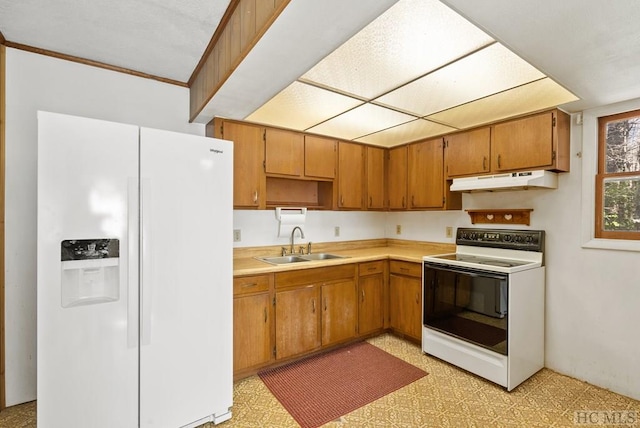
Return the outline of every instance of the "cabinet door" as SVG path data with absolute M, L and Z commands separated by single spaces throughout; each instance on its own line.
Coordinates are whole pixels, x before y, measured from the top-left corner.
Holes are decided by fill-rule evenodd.
M 276 325 L 276 358 L 281 359 L 311 351 L 321 346 L 319 325 L 321 312 L 319 294 L 319 287 L 309 286 L 290 290 L 276 292 L 276 313 L 275 317 Z
M 363 193 L 365 166 L 364 162 L 365 152 L 365 148 L 363 145 L 344 142 L 339 142 L 338 149 L 338 207 L 348 209 L 363 209 Z
M 548 112 L 542 114 L 494 125 L 492 133 L 493 167 L 494 171 L 506 171 L 510 170 L 547 167 L 553 165 L 554 156 L 553 141 L 553 112 Z
M 336 166 L 337 142 L 332 139 L 308 135 L 304 135 L 304 172 L 305 176 L 329 179 L 335 178 Z
M 263 127 L 224 121 L 221 126 L 222 130 L 220 137 L 234 142 L 234 207 L 250 207 L 255 208 L 264 207 L 266 182 L 263 165 L 264 157 Z
M 357 326 L 357 308 L 356 285 L 353 280 L 347 280 L 323 285 L 322 288 L 322 345 L 324 346 L 343 341 L 350 338 L 355 337 Z
M 304 172 L 304 143 L 303 134 L 296 132 L 270 128 L 266 128 L 265 135 L 265 172 L 268 174 L 283 175 L 295 177 L 301 177 Z
M 409 209 L 437 208 L 443 207 L 444 203 L 443 146 L 443 138 L 429 140 L 414 144 L 408 145 L 408 175 Z
M 269 292 L 234 298 L 233 316 L 234 322 L 234 372 L 250 367 L 262 365 L 270 361 L 272 353 L 272 348 L 270 334 L 270 301 Z
M 377 275 L 363 276 L 359 278 L 358 313 L 358 326 L 359 334 L 364 335 L 379 330 L 383 329 L 383 298 L 384 274 L 375 274 Z
M 388 167 L 388 204 L 390 209 L 396 209 L 400 210 L 407 209 L 407 158 L 408 150 L 406 145 L 402 147 L 394 148 L 389 150 L 388 154 L 389 158 Z
M 468 175 L 487 173 L 490 171 L 490 128 L 486 127 L 467 132 L 450 135 L 445 138 L 445 169 L 448 177 L 454 177 Z
M 385 209 L 385 150 L 381 148 L 371 147 L 366 147 L 367 167 L 367 209 Z
M 421 308 L 421 280 L 417 278 L 403 276 L 392 274 L 390 277 L 390 310 L 391 328 L 416 339 L 420 340 L 422 331 Z

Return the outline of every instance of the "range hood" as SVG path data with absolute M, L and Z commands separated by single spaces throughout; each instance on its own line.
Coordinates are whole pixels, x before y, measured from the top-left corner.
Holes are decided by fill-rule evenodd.
M 527 171 L 503 173 L 499 174 L 460 178 L 454 179 L 450 189 L 451 191 L 470 192 L 516 190 L 525 190 L 531 188 L 546 188 L 553 189 L 557 188 L 557 174 L 553 172 L 541 170 Z

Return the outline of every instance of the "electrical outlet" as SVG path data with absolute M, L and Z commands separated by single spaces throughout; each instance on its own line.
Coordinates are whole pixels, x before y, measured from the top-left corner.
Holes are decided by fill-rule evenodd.
M 452 238 L 453 236 L 453 228 L 451 226 L 447 226 L 446 229 L 445 233 L 447 238 Z
M 340 235 L 340 228 L 341 227 L 338 226 L 334 227 L 334 235 L 335 237 L 339 237 Z
M 396 234 L 399 235 L 402 233 L 402 226 L 400 225 L 396 225 Z
M 241 240 L 241 229 L 234 229 L 233 232 L 233 242 L 240 242 Z

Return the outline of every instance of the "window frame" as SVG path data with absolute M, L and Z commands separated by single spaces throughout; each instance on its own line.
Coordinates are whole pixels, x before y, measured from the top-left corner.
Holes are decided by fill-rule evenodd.
M 604 210 L 604 190 L 603 188 L 605 180 L 609 178 L 636 178 L 640 179 L 640 171 L 609 173 L 606 172 L 606 128 L 608 123 L 622 120 L 633 117 L 640 117 L 640 109 L 631 110 L 602 116 L 597 119 L 598 127 L 597 170 L 595 177 L 595 204 L 594 238 L 599 239 L 630 240 L 640 240 L 640 231 L 605 231 L 603 226 L 604 222 L 603 216 Z

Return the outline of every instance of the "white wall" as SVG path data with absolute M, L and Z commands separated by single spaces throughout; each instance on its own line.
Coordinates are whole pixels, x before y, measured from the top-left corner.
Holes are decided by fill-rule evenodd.
M 6 392 L 7 406 L 36 399 L 36 189 L 37 133 L 36 110 L 44 110 L 195 134 L 204 135 L 204 125 L 188 124 L 188 89 L 101 69 L 7 48 L 6 81 L 6 240 L 5 247 L 6 363 Z
M 383 212 L 312 211 L 308 211 L 305 223 L 302 227 L 305 234 L 305 239 L 301 239 L 296 231 L 295 243 L 347 241 L 384 238 L 385 232 L 385 221 L 387 213 Z M 275 216 L 274 210 L 234 210 L 234 229 L 240 229 L 242 240 L 234 244 L 235 247 L 249 247 L 254 246 L 277 245 L 287 246 L 290 241 L 290 235 L 278 237 L 278 222 Z M 340 237 L 334 237 L 335 226 L 340 227 Z

